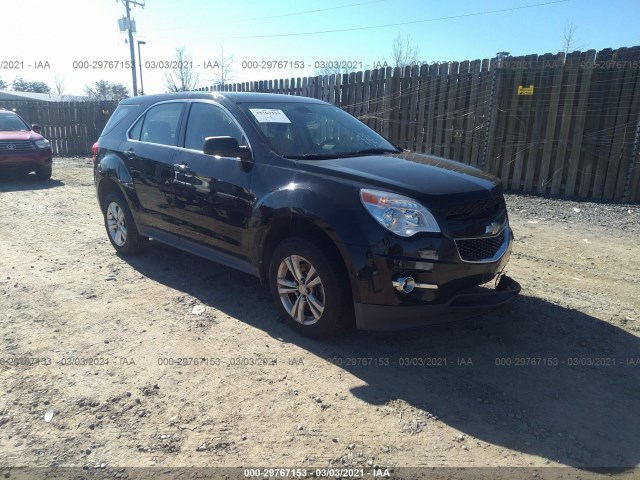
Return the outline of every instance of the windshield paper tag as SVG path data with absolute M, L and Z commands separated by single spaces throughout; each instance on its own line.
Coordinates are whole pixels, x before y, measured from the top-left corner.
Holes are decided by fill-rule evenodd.
M 249 109 L 258 122 L 263 123 L 291 123 L 291 122 L 283 111 L 279 109 Z

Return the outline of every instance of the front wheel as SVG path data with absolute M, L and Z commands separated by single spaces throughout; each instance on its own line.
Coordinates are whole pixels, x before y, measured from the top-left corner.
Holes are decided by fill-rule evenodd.
M 51 165 L 43 167 L 39 167 L 36 171 L 36 177 L 41 180 L 47 180 L 51 178 L 52 174 L 52 167 Z
M 106 197 L 103 205 L 104 219 L 105 226 L 111 243 L 118 253 L 125 254 L 136 254 L 142 251 L 146 245 L 148 239 L 139 234 L 134 220 L 130 210 L 123 196 L 118 192 L 111 192 Z
M 296 237 L 285 240 L 276 247 L 271 259 L 269 271 L 269 282 L 272 295 L 284 319 L 293 329 L 306 336 L 314 338 L 328 338 L 334 336 L 344 327 L 351 312 L 351 292 L 339 260 L 327 254 L 322 247 L 305 239 Z

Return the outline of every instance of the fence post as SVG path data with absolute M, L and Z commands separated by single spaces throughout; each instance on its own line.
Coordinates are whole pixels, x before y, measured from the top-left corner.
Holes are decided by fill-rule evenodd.
M 496 88 L 498 72 L 500 65 L 500 58 L 496 57 L 494 61 L 495 68 L 493 68 L 490 94 L 486 128 L 485 129 L 485 135 L 480 163 L 481 170 L 485 170 L 488 148 L 488 144 L 490 140 L 490 133 L 493 121 L 494 114 L 493 112 L 495 105 Z
M 381 93 L 382 97 L 382 115 L 381 124 L 382 134 L 385 138 L 389 138 L 390 132 L 389 128 L 390 126 L 391 113 L 390 111 L 391 89 L 392 73 L 393 69 L 390 67 L 385 68 L 384 81 L 384 89 Z
M 638 156 L 638 152 L 640 145 L 640 115 L 639 113 L 636 127 L 635 136 L 627 172 L 623 197 L 622 200 L 624 202 L 628 201 L 631 194 L 631 181 L 636 160 Z

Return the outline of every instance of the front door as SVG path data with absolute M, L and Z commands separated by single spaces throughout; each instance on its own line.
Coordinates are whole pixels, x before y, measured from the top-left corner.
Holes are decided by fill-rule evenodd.
M 196 242 L 222 250 L 243 260 L 247 259 L 246 250 L 242 245 L 254 200 L 250 190 L 251 166 L 235 158 L 210 156 L 203 153 L 204 140 L 208 137 L 219 136 L 230 136 L 236 139 L 240 145 L 246 145 L 246 140 L 241 129 L 226 110 L 214 103 L 205 101 L 194 101 L 190 105 L 186 122 L 183 145 L 177 152 L 174 161 L 173 200 L 174 216 L 180 219 L 182 223 L 181 234 Z

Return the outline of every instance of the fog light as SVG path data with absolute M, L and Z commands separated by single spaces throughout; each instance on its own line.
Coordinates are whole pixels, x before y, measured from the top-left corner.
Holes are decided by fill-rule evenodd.
M 404 293 L 410 293 L 416 288 L 420 289 L 424 289 L 437 290 L 438 286 L 435 284 L 429 284 L 425 283 L 417 282 L 412 277 L 408 276 L 399 276 L 392 280 L 392 285 L 396 290 L 397 292 Z
M 411 277 L 401 276 L 392 282 L 397 291 L 405 293 L 410 293 L 414 290 L 415 286 L 415 280 Z

